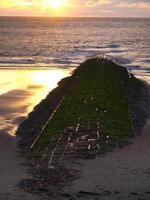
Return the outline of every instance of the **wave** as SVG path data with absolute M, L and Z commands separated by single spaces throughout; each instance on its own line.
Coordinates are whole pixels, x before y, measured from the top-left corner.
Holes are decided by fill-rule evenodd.
M 95 45 L 85 45 L 77 47 L 77 46 L 72 50 L 54 54 L 52 55 L 51 56 L 49 52 L 47 52 L 47 56 L 31 56 L 13 56 L 15 57 L 9 56 L 0 56 L 0 69 L 44 69 L 42 70 L 48 69 L 53 67 L 62 68 L 77 67 L 80 63 L 89 58 L 94 57 L 100 55 L 105 55 L 109 57 L 119 64 L 125 66 L 130 70 L 134 71 L 135 70 L 139 70 L 143 69 L 145 70 L 150 68 L 150 61 L 148 52 L 147 51 L 144 55 L 143 49 L 141 50 L 143 53 L 139 55 L 139 50 L 125 46 L 121 46 L 120 44 L 111 43 L 113 44 Z

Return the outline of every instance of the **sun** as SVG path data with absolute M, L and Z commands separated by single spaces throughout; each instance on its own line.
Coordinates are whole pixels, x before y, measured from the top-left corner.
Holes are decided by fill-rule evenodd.
M 50 6 L 55 9 L 58 9 L 67 5 L 68 4 L 68 0 L 45 0 L 45 4 L 48 6 Z

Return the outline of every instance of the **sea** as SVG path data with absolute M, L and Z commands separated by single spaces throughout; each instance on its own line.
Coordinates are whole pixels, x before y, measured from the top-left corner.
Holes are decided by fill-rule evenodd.
M 146 18 L 52 18 L 30 17 L 0 17 L 0 128 L 1 132 L 6 132 L 12 135 L 15 135 L 15 131 L 19 123 L 26 118 L 29 112 L 31 112 L 35 105 L 39 103 L 52 89 L 56 87 L 59 80 L 71 74 L 72 70 L 76 68 L 79 64 L 88 58 L 103 55 L 128 68 L 134 75 L 150 84 L 150 19 Z

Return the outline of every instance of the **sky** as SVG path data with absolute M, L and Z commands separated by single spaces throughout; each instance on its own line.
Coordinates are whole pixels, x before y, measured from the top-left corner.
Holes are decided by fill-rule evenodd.
M 3 16 L 52 16 L 73 17 L 150 17 L 150 0 L 0 0 L 0 15 Z

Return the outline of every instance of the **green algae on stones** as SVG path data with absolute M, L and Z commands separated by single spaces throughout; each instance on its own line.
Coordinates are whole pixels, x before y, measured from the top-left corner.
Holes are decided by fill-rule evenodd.
M 136 78 L 129 74 L 126 68 L 120 66 L 105 58 L 94 58 L 86 61 L 75 70 L 70 79 L 71 87 L 54 113 L 46 125 L 36 141 L 30 150 L 29 157 L 33 160 L 35 160 L 44 154 L 45 150 L 50 148 L 54 155 L 54 151 L 51 149 L 56 149 L 56 146 L 59 146 L 62 152 L 70 145 L 70 152 L 77 151 L 78 155 L 92 153 L 102 152 L 113 146 L 121 146 L 126 143 L 130 137 L 134 136 L 134 126 L 129 105 L 127 92 L 126 91 L 126 87 L 139 87 Z

